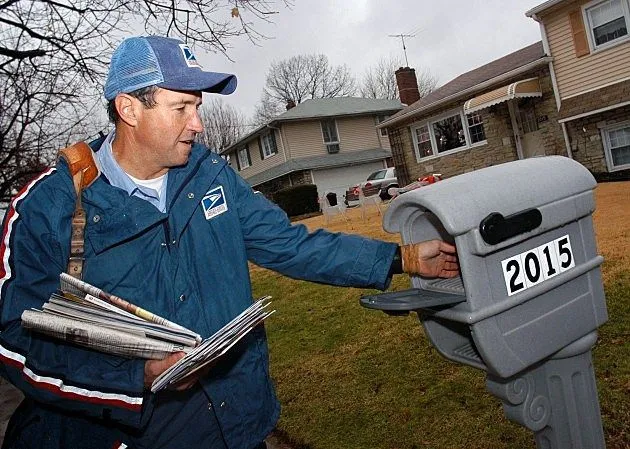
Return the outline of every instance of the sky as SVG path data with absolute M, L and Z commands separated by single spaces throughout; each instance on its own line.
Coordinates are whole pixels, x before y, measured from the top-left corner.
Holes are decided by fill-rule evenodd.
M 332 65 L 347 65 L 354 76 L 360 80 L 367 68 L 375 65 L 381 58 L 392 55 L 404 58 L 401 39 L 388 36 L 396 34 L 414 34 L 405 40 L 409 65 L 418 71 L 428 70 L 438 78 L 438 85 L 442 85 L 461 74 L 540 40 L 541 36 L 538 23 L 524 15 L 526 11 L 544 2 L 543 0 L 293 0 L 293 4 L 289 9 L 277 3 L 278 14 L 272 16 L 273 24 L 257 23 L 255 29 L 270 37 L 255 46 L 245 39 L 233 39 L 228 53 L 232 61 L 220 54 L 204 53 L 196 48 L 196 57 L 206 70 L 220 71 L 237 74 L 238 87 L 235 93 L 222 99 L 249 117 L 253 114 L 255 105 L 260 99 L 270 63 L 301 54 L 324 53 Z

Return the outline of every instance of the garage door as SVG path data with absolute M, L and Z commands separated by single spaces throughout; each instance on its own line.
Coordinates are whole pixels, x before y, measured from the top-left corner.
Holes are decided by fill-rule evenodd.
M 336 193 L 340 203 L 348 187 L 355 185 L 366 180 L 370 173 L 386 167 L 383 161 L 378 162 L 371 162 L 365 164 L 319 170 L 313 170 L 312 173 L 314 182 L 317 186 L 318 190 L 318 196 L 321 197 L 330 192 Z

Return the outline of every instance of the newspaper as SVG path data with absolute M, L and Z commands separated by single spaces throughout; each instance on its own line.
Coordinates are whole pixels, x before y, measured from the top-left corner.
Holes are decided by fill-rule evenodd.
M 161 374 L 152 384 L 151 389 L 154 393 L 182 380 L 186 377 L 205 367 L 223 355 L 251 330 L 276 311 L 268 309 L 271 297 L 266 296 L 255 301 L 252 305 L 210 337 L 206 339 L 198 346 L 189 352 L 175 364 Z
M 128 357 L 135 357 L 149 359 L 162 359 L 171 353 L 181 351 L 187 352 L 192 348 L 177 344 L 171 343 L 115 329 L 100 326 L 70 318 L 54 315 L 44 311 L 32 310 L 25 310 L 22 315 L 22 326 L 29 329 L 82 346 L 108 353 Z
M 67 279 L 69 275 L 62 273 L 61 291 L 52 294 L 41 310 L 24 310 L 22 317 L 22 327 L 81 346 L 103 352 L 131 358 L 162 359 L 175 352 L 186 352 L 185 356 L 158 377 L 150 389 L 156 392 L 186 377 L 211 363 L 223 355 L 250 331 L 274 312 L 268 310 L 271 296 L 262 297 L 209 338 L 202 340 L 199 334 L 138 307 L 121 298 L 112 295 L 82 281 Z

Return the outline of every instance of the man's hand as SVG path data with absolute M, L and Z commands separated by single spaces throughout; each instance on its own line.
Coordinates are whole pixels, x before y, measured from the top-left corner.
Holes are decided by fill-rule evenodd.
M 427 277 L 434 277 L 451 278 L 459 275 L 459 265 L 457 259 L 457 254 L 455 246 L 440 240 L 431 240 L 402 246 L 401 251 L 403 271 L 409 274 L 415 274 Z
M 162 360 L 148 360 L 145 362 L 144 375 L 144 385 L 149 390 L 153 382 L 159 375 L 178 361 L 185 356 L 185 352 L 178 352 L 171 354 Z M 172 389 L 179 391 L 185 390 L 190 388 L 202 377 L 209 372 L 210 364 L 187 376 L 173 386 Z

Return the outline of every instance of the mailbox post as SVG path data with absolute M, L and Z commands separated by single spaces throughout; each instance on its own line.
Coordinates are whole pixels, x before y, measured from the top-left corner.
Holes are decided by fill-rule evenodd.
M 394 313 L 417 311 L 428 336 L 439 352 L 449 359 L 487 371 L 487 389 L 502 401 L 506 417 L 534 431 L 538 448 L 552 449 L 583 448 L 601 449 L 605 447 L 591 355 L 591 349 L 597 338 L 596 329 L 608 319 L 600 270 L 603 258 L 597 254 L 592 220 L 595 180 L 583 166 L 568 158 L 553 156 L 522 160 L 478 170 L 403 194 L 391 204 L 384 218 L 384 229 L 389 232 L 401 234 L 402 243 L 406 244 L 439 238 L 456 244 L 461 275 L 453 279 L 430 279 L 414 276 L 412 290 L 362 297 L 361 305 Z

